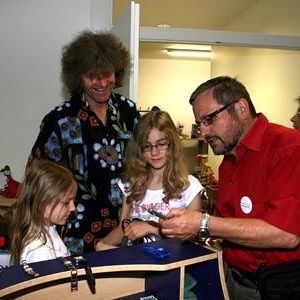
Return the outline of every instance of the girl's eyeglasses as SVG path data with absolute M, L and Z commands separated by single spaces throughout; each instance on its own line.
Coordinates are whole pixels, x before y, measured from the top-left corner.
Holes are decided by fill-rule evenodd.
M 153 148 L 157 148 L 155 149 L 159 151 L 163 150 L 167 150 L 170 144 L 168 141 L 161 141 L 156 144 L 152 145 L 153 144 L 148 143 L 142 147 L 143 152 L 151 152 Z

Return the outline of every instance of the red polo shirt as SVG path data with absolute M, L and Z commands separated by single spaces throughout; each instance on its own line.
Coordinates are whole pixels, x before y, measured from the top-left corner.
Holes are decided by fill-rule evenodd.
M 258 114 L 257 120 L 237 147 L 236 156 L 225 156 L 219 168 L 219 185 L 217 209 L 220 215 L 224 217 L 249 218 L 259 218 L 276 227 L 300 237 L 300 135 L 298 131 L 268 122 L 267 118 L 262 114 Z M 266 263 L 272 265 L 287 261 L 300 260 L 300 245 L 295 249 L 267 249 L 249 248 L 227 242 L 224 248 L 224 258 L 229 264 L 238 268 L 250 271 L 256 270 L 261 263 Z

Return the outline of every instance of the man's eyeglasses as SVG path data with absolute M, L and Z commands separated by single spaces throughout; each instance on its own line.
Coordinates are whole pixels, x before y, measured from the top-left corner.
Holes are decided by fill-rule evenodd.
M 142 150 L 145 152 L 151 152 L 153 148 L 157 148 L 155 149 L 159 151 L 162 150 L 167 150 L 170 144 L 168 141 L 162 141 L 158 142 L 159 143 L 153 145 L 148 143 L 142 147 Z
M 197 126 L 198 131 L 202 130 L 201 129 L 201 126 L 204 125 L 205 127 L 209 126 L 213 123 L 214 119 L 218 114 L 227 109 L 238 101 L 235 101 L 229 104 L 225 105 L 217 110 L 207 115 L 199 121 L 195 121 L 195 122 Z

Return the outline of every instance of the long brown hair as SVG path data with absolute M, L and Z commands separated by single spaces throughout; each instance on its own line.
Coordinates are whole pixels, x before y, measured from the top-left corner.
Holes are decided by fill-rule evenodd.
M 10 233 L 11 249 L 11 264 L 19 264 L 22 251 L 26 245 L 38 238 L 42 238 L 46 243 L 48 234 L 45 228 L 48 224 L 44 217 L 44 213 L 45 207 L 51 203 L 57 205 L 63 196 L 69 189 L 74 179 L 73 174 L 66 168 L 53 162 L 35 159 L 27 170 L 21 188 L 16 206 L 12 212 L 11 219 Z
M 164 196 L 163 200 L 167 202 L 172 198 L 180 198 L 182 191 L 186 189 L 189 185 L 188 176 L 188 172 L 184 158 L 182 147 L 176 128 L 169 114 L 163 111 L 152 111 L 142 116 L 135 128 L 127 146 L 125 154 L 125 160 L 124 171 L 122 175 L 122 180 L 129 183 L 129 187 L 128 191 L 130 194 L 127 198 L 128 203 L 141 200 L 145 196 L 150 170 L 150 166 L 146 163 L 143 152 L 143 147 L 147 142 L 148 136 L 150 131 L 155 128 L 164 133 L 169 143 L 167 163 L 163 176 L 163 180 Z

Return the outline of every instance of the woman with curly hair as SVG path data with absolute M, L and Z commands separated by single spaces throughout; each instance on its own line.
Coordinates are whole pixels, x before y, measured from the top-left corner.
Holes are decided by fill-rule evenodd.
M 118 223 L 118 209 L 122 202 L 122 196 L 117 187 L 117 182 L 121 174 L 123 153 L 125 146 L 138 119 L 139 115 L 134 102 L 115 92 L 114 89 L 121 86 L 130 65 L 130 56 L 128 51 L 117 37 L 109 32 L 98 32 L 84 31 L 77 36 L 67 45 L 63 48 L 62 57 L 62 80 L 72 98 L 62 103 L 44 117 L 38 137 L 33 147 L 28 163 L 35 157 L 42 157 L 64 165 L 74 173 L 78 184 L 78 191 L 76 199 L 76 217 L 68 223 L 61 234 L 64 235 L 64 241 L 70 248 L 72 254 L 95 251 L 94 246 L 98 240 L 108 234 Z
M 125 166 L 121 181 L 118 184 L 124 195 L 124 199 L 121 214 L 122 223 L 97 244 L 96 249 L 101 250 L 113 248 L 120 244 L 125 235 L 131 242 L 144 237 L 144 241 L 153 241 L 160 237 L 159 217 L 151 214 L 151 212 L 156 211 L 163 215 L 168 215 L 170 208 L 186 208 L 194 210 L 200 210 L 200 192 L 203 188 L 199 181 L 191 175 L 188 175 L 180 140 L 174 124 L 168 113 L 163 111 L 153 111 L 142 116 L 133 132 L 133 135 L 128 144 L 125 156 Z

